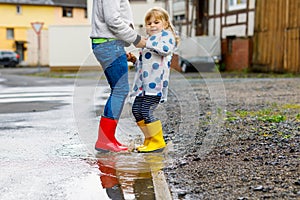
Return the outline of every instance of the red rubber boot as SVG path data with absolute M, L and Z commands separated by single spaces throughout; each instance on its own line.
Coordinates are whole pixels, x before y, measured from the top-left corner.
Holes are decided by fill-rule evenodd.
M 126 151 L 129 149 L 125 146 L 124 146 L 116 140 L 115 135 L 116 128 L 118 121 L 114 119 L 107 118 L 102 116 L 100 120 L 99 128 L 98 133 L 98 139 L 95 145 L 95 149 L 98 151 L 108 152 L 109 151 L 118 152 L 122 151 Z

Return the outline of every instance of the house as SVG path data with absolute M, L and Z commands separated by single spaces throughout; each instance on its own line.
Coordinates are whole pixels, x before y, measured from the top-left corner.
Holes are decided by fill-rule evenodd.
M 173 15 L 174 23 L 181 34 L 182 37 L 188 37 L 199 36 L 194 39 L 200 39 L 204 42 L 206 38 L 219 38 L 221 45 L 223 63 L 226 65 L 226 70 L 241 70 L 249 67 L 252 54 L 251 47 L 252 47 L 251 38 L 254 34 L 255 8 L 255 0 L 195 0 L 191 1 L 181 0 L 174 1 Z
M 195 0 L 191 1 L 183 0 L 174 0 L 173 7 L 173 16 L 175 25 L 181 34 L 190 37 L 194 35 L 199 36 L 205 35 L 214 36 L 219 36 L 222 40 L 222 55 L 226 70 L 232 71 L 251 70 L 256 71 L 288 73 L 300 73 L 300 0 L 279 0 L 275 1 L 261 0 Z
M 87 13 L 87 7 L 86 0 L 0 0 L 0 44 L 0 49 L 10 49 L 16 51 L 20 54 L 21 63 L 25 65 L 30 65 L 34 66 L 38 64 L 45 65 L 49 65 L 49 58 L 48 51 L 49 53 L 48 32 L 49 26 L 54 25 L 85 25 L 89 24 Z M 39 29 L 41 30 L 34 30 L 34 28 Z

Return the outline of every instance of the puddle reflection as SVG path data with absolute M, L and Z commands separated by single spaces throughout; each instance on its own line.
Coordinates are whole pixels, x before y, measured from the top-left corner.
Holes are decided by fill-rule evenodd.
M 118 154 L 110 153 L 108 154 L 97 154 L 97 164 L 100 171 L 100 179 L 102 187 L 106 190 L 108 197 L 113 200 L 127 200 L 131 199 L 144 200 L 150 200 L 161 199 L 158 197 L 163 195 L 165 198 L 169 192 L 168 187 L 164 179 L 163 172 L 161 171 L 164 167 L 167 161 L 165 153 L 153 153 L 142 154 L 138 153 Z

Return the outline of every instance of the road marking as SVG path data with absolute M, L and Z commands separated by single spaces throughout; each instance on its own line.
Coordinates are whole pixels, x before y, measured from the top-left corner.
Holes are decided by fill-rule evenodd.
M 67 101 L 71 102 L 73 97 L 74 91 L 74 86 L 72 85 L 70 86 L 64 86 L 30 87 L 6 87 L 1 89 L 0 96 L 0 103 L 13 103 L 30 102 L 53 101 Z M 109 90 L 107 90 L 107 87 L 98 87 L 95 92 L 94 103 L 97 105 L 105 105 L 106 100 L 109 96 Z

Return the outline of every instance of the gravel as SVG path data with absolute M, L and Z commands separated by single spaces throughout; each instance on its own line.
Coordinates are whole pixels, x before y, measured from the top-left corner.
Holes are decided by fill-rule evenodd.
M 222 82 L 224 86 L 226 96 L 219 108 L 212 99 L 212 93 L 209 89 L 213 84 L 199 80 L 188 79 L 193 89 L 192 94 L 183 89 L 180 94 L 184 94 L 187 101 L 180 100 L 179 93 L 172 92 L 172 86 L 170 89 L 169 102 L 162 106 L 167 113 L 163 119 L 165 137 L 167 141 L 172 141 L 176 148 L 172 161 L 164 170 L 174 199 L 237 199 L 241 200 L 252 199 L 300 199 L 300 78 L 223 78 Z M 204 149 L 210 135 L 210 140 L 216 139 L 205 154 L 198 149 Z M 213 120 L 214 110 L 222 109 L 217 116 L 221 116 L 218 121 Z M 196 109 L 193 105 L 196 100 L 200 106 Z M 183 113 L 191 113 L 190 119 Z M 159 116 L 163 116 L 162 111 L 157 111 Z M 216 125 L 219 129 L 213 129 Z

